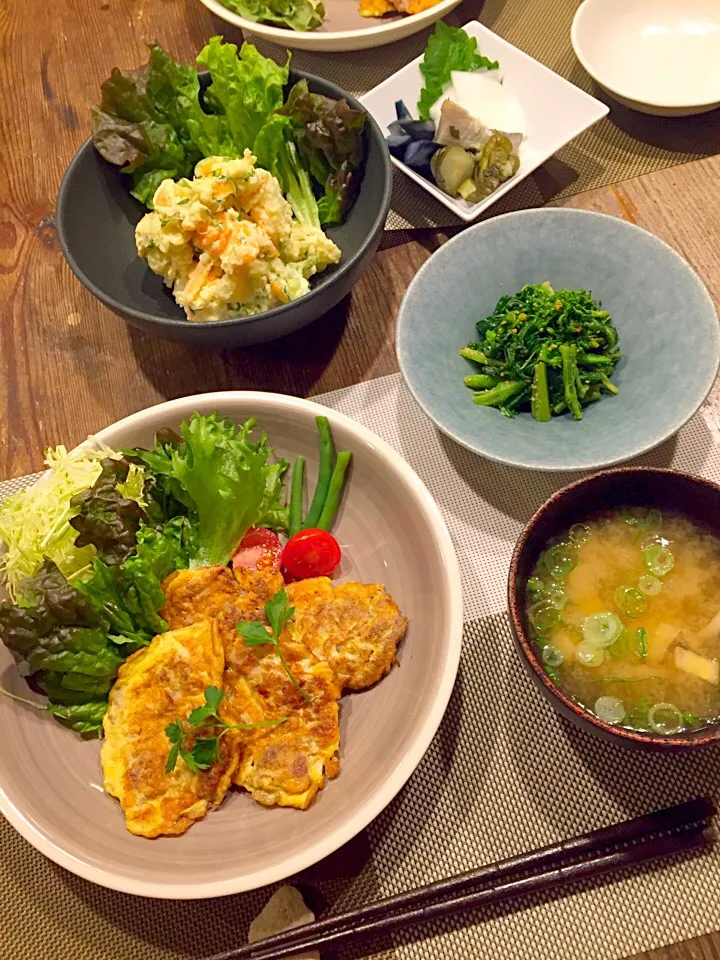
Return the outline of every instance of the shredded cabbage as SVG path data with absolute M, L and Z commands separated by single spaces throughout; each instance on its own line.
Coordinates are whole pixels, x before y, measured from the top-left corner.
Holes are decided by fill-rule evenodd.
M 101 461 L 105 458 L 120 459 L 122 455 L 93 438 L 69 453 L 63 445 L 46 451 L 45 462 L 49 469 L 35 484 L 8 498 L 0 507 L 0 538 L 6 549 L 0 557 L 0 570 L 12 600 L 17 602 L 20 583 L 35 572 L 46 556 L 54 561 L 69 581 L 92 575 L 92 562 L 96 552 L 92 545 L 76 549 L 74 542 L 78 532 L 68 523 L 77 512 L 70 504 L 72 497 L 91 487 L 101 474 Z M 142 497 L 144 468 L 133 464 L 122 488 L 123 495 L 144 505 Z

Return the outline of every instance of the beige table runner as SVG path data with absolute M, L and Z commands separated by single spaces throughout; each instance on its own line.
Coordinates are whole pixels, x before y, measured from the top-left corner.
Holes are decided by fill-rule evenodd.
M 570 26 L 581 0 L 466 0 L 444 19 L 459 26 L 475 19 L 573 83 L 610 104 L 611 114 L 560 151 L 557 155 L 493 206 L 490 215 L 537 205 L 720 152 L 720 118 L 718 111 L 694 118 L 664 118 L 645 116 L 623 107 L 597 89 L 575 57 L 570 41 Z M 298 68 L 323 76 L 355 94 L 365 93 L 425 50 L 429 29 L 412 37 L 378 49 L 348 53 L 294 53 L 293 62 Z M 462 221 L 396 169 L 392 205 L 386 229 L 455 226 Z M 277 46 L 253 39 L 265 55 L 279 57 L 282 52 Z
M 592 739 L 558 718 L 525 675 L 513 648 L 504 604 L 508 559 L 523 524 L 545 498 L 571 478 L 512 470 L 476 457 L 437 434 L 413 401 L 396 374 L 317 398 L 363 423 L 389 442 L 416 470 L 440 505 L 453 537 L 461 566 L 466 619 L 464 652 L 457 684 L 443 723 L 422 764 L 395 801 L 356 840 L 298 878 L 316 908 L 340 910 L 700 794 L 720 795 L 720 752 L 714 749 L 694 756 L 650 756 Z M 623 875 L 607 883 L 572 888 L 571 892 L 525 899 L 511 909 L 490 911 L 449 925 L 433 924 L 428 940 L 396 939 L 382 956 L 403 960 L 609 960 L 720 929 L 720 853 Z M 245 942 L 248 924 L 270 895 L 270 890 L 205 902 L 152 901 L 103 890 L 49 863 L 0 819 L 0 960 L 194 960 Z M 709 404 L 677 437 L 643 459 L 644 463 L 668 466 L 720 480 L 718 410 Z M 14 492 L 21 480 L 0 485 L 0 497 Z

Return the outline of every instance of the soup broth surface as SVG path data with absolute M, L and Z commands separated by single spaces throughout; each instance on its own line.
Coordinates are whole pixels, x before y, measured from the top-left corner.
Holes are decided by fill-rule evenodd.
M 649 510 L 619 509 L 573 526 L 563 538 L 548 545 L 527 585 L 528 618 L 547 673 L 573 699 L 607 722 L 630 728 L 669 735 L 703 726 L 720 715 L 720 538 L 681 515 Z

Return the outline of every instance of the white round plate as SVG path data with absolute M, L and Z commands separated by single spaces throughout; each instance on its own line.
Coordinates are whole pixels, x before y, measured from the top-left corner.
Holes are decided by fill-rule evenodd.
M 585 0 L 576 13 L 572 27 L 572 43 L 578 60 L 596 82 L 621 103 L 644 113 L 669 116 L 682 116 L 706 112 L 720 106 L 720 0 Z
M 205 7 L 218 17 L 246 32 L 287 48 L 326 52 L 358 50 L 382 46 L 409 36 L 436 22 L 456 7 L 461 0 L 442 0 L 428 9 L 413 15 L 400 14 L 378 18 L 366 18 L 360 15 L 357 8 L 359 0 L 325 0 L 326 17 L 324 23 L 316 30 L 304 32 L 257 23 L 246 19 L 231 11 L 216 0 L 201 0 Z

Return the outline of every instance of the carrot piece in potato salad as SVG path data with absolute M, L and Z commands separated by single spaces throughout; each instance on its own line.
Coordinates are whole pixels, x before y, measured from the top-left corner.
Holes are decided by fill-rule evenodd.
M 162 276 L 190 321 L 209 322 L 256 314 L 295 300 L 309 291 L 309 278 L 340 260 L 341 251 L 321 230 L 297 222 L 276 178 L 267 171 L 255 167 L 256 159 L 248 149 L 239 159 L 208 157 L 195 166 L 194 179 L 164 180 L 155 193 L 152 212 L 145 215 L 136 227 L 136 248 L 154 272 Z

